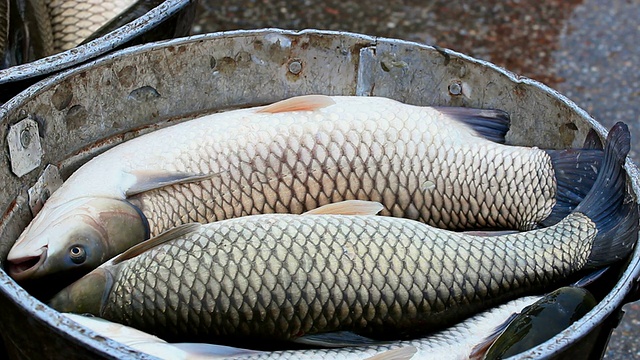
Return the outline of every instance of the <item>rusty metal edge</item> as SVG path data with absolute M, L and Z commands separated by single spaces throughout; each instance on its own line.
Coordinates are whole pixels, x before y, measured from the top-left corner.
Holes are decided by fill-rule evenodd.
M 105 35 L 86 44 L 28 63 L 14 66 L 0 71 L 0 84 L 16 81 L 47 74 L 78 64 L 91 58 L 98 56 L 123 44 L 142 33 L 157 26 L 171 16 L 183 9 L 191 0 L 167 0 L 144 15 L 129 23 Z
M 297 36 L 307 34 L 315 34 L 331 36 L 345 36 L 358 38 L 374 44 L 379 41 L 391 41 L 401 44 L 435 50 L 435 47 L 408 41 L 371 36 L 347 32 L 308 29 L 299 31 L 266 28 L 255 30 L 238 30 L 198 35 L 150 43 L 132 47 L 117 51 L 77 67 L 52 76 L 39 82 L 25 90 L 0 107 L 0 118 L 5 117 L 10 109 L 25 101 L 36 93 L 54 85 L 59 80 L 77 72 L 83 71 L 97 64 L 110 61 L 114 58 L 168 46 L 216 38 L 275 33 L 284 35 Z M 632 260 L 614 287 L 604 299 L 590 312 L 571 326 L 543 344 L 508 359 L 540 359 L 549 358 L 561 353 L 565 349 L 581 340 L 594 328 L 598 326 L 623 305 L 625 300 L 630 294 L 634 280 L 640 276 L 640 247 L 636 246 L 632 255 Z M 443 51 L 452 56 L 487 67 L 506 76 L 515 83 L 532 86 L 558 99 L 572 109 L 602 136 L 606 136 L 608 131 L 584 110 L 579 107 L 570 99 L 551 88 L 535 80 L 517 75 L 490 62 L 478 59 L 447 49 L 438 48 L 438 51 Z M 18 294 L 10 294 L 14 300 L 27 301 L 29 305 L 35 306 L 39 302 L 30 296 L 7 275 L 4 271 L 0 271 L 0 280 Z M 638 196 L 640 192 L 640 171 L 627 157 L 625 168 L 630 176 L 634 193 Z M 47 307 L 45 319 L 53 328 L 60 323 L 62 316 Z M 77 333 L 77 328 L 66 323 L 66 319 L 64 320 L 65 330 L 70 332 L 78 341 L 93 345 L 87 341 L 88 337 Z

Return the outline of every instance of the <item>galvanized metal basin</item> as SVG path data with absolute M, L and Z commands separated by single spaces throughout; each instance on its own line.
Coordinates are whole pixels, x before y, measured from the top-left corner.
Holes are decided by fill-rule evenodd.
M 512 124 L 507 143 L 548 148 L 580 147 L 591 127 L 604 136 L 606 130 L 585 112 L 560 94 L 534 81 L 514 75 L 489 63 L 447 50 L 403 41 L 336 32 L 308 31 L 295 32 L 272 29 L 209 34 L 143 45 L 121 50 L 89 63 L 53 76 L 30 87 L 0 108 L 0 137 L 10 144 L 0 149 L 0 177 L 5 185 L 0 190 L 0 207 L 3 215 L 0 225 L 0 259 L 5 259 L 10 247 L 32 217 L 32 213 L 55 187 L 57 169 L 63 180 L 91 157 L 127 139 L 200 113 L 268 103 L 295 95 L 314 93 L 336 95 L 387 96 L 410 104 L 433 105 L 452 105 L 503 109 L 511 114 Z M 10 354 L 18 358 L 61 356 L 68 358 L 126 358 L 140 355 L 125 347 L 102 338 L 64 318 L 30 295 L 0 269 L 0 331 Z M 635 296 L 640 258 L 637 248 L 630 260 L 609 272 L 609 277 L 599 280 L 598 287 L 606 295 L 596 308 L 569 328 L 519 358 L 558 358 L 588 354 L 600 358 L 610 332 L 617 323 L 621 306 Z M 634 196 L 640 191 L 637 167 L 628 161 L 626 169 L 631 176 L 631 190 Z
M 188 34 L 194 16 L 196 0 L 167 0 L 133 21 L 105 35 L 85 44 L 38 60 L 4 69 L 0 69 L 0 103 L 7 100 L 18 92 L 45 76 L 95 58 L 107 52 L 126 44 L 131 45 L 144 43 L 168 38 L 184 36 Z M 169 28 L 161 32 L 149 30 L 162 26 Z

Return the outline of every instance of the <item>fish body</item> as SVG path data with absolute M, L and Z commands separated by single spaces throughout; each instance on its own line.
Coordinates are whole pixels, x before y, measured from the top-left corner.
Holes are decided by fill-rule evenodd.
M 226 220 L 209 224 L 127 261 L 97 269 L 84 279 L 101 291 L 92 298 L 105 300 L 83 308 L 58 308 L 62 311 L 86 312 L 168 338 L 204 340 L 228 336 L 251 336 L 266 339 L 291 340 L 303 335 L 347 330 L 379 337 L 408 332 L 416 327 L 431 330 L 449 326 L 472 314 L 533 290 L 537 290 L 582 268 L 586 264 L 596 232 L 594 224 L 582 214 L 575 214 L 553 227 L 552 231 L 538 230 L 503 237 L 479 238 L 434 228 L 412 220 L 370 216 L 325 215 L 312 216 L 269 214 Z M 564 235 L 562 240 L 553 239 L 556 234 Z
M 503 139 L 508 128 L 504 113 L 488 110 L 410 106 L 390 99 L 370 97 L 330 97 L 317 95 L 293 98 L 264 107 L 243 109 L 208 115 L 147 134 L 121 144 L 94 158 L 79 169 L 54 193 L 17 241 L 8 256 L 8 271 L 17 281 L 68 270 L 68 253 L 73 245 L 67 232 L 89 223 L 107 238 L 114 251 L 101 257 L 111 258 L 144 237 L 135 238 L 121 231 L 110 233 L 101 230 L 101 222 L 93 213 L 101 213 L 100 200 L 121 202 L 122 211 L 129 214 L 132 206 L 140 212 L 137 233 L 148 233 L 153 236 L 181 224 L 192 222 L 206 223 L 241 216 L 268 213 L 300 213 L 333 202 L 355 199 L 381 202 L 385 206 L 382 214 L 418 220 L 447 229 L 492 228 L 529 229 L 550 218 L 564 217 L 583 197 L 595 180 L 594 164 L 599 165 L 602 150 L 569 150 L 545 151 L 534 148 L 501 145 L 486 138 Z M 71 205 L 81 199 L 94 198 L 91 209 Z M 131 223 L 127 215 L 116 222 Z M 85 249 L 86 253 L 98 253 L 97 249 Z
M 71 0 L 52 0 L 47 2 L 49 10 L 51 25 L 53 32 L 53 45 L 56 52 L 68 50 L 76 46 L 108 22 L 117 16 L 136 2 L 136 0 L 114 0 L 110 1 L 94 0 L 85 1 Z
M 318 360 L 360 360 L 379 356 L 379 360 L 386 359 L 385 355 L 391 350 L 412 347 L 416 349 L 416 353 L 406 359 L 423 359 L 427 358 L 460 360 L 469 358 L 473 347 L 507 319 L 511 314 L 520 312 L 523 308 L 537 301 L 540 297 L 532 296 L 517 299 L 469 318 L 458 324 L 425 337 L 412 340 L 394 342 L 370 346 L 356 346 L 337 348 L 272 351 L 272 352 L 223 347 L 209 344 L 197 344 L 197 348 L 202 359 L 217 358 L 252 360 L 283 359 Z M 64 315 L 99 334 L 132 347 L 139 351 L 161 358 L 172 359 L 187 358 L 194 353 L 181 344 L 170 344 L 152 335 L 115 323 L 100 319 L 65 313 Z
M 628 255 L 637 240 L 638 218 L 637 204 L 625 202 L 626 174 L 621 166 L 629 148 L 627 127 L 617 126 L 611 132 L 613 137 L 607 146 L 603 168 L 592 190 L 574 212 L 553 226 L 521 233 L 483 238 L 435 228 L 413 220 L 369 215 L 295 215 L 281 214 L 255 215 L 195 226 L 193 230 L 163 239 L 161 244 L 129 259 L 120 259 L 103 265 L 55 296 L 49 304 L 60 311 L 86 312 L 167 338 L 208 339 L 254 337 L 264 339 L 291 341 L 306 335 L 346 331 L 376 337 L 410 335 L 417 330 L 432 331 L 449 326 L 473 314 L 522 295 L 542 289 L 583 269 L 605 265 Z

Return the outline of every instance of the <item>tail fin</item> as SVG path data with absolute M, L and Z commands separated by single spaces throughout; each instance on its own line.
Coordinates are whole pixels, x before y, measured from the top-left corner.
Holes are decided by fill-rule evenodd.
M 603 151 L 598 149 L 568 149 L 564 150 L 545 150 L 550 155 L 554 170 L 557 184 L 556 203 L 552 210 L 551 214 L 540 223 L 544 227 L 552 225 L 560 221 L 573 211 L 591 189 L 596 180 L 602 159 L 603 155 Z
M 600 173 L 592 188 L 575 210 L 586 215 L 595 223 L 598 230 L 587 265 L 591 267 L 597 267 L 609 264 L 625 257 L 630 253 L 638 238 L 638 203 L 626 199 L 627 176 L 623 166 L 627 155 L 630 149 L 630 134 L 626 124 L 619 122 L 612 127 L 606 141 Z

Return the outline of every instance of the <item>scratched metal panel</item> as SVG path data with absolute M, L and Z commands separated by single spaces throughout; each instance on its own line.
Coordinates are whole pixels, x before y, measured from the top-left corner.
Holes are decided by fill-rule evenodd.
M 63 180 L 82 163 L 107 148 L 135 136 L 203 112 L 267 103 L 290 96 L 310 93 L 388 96 L 408 103 L 426 105 L 456 105 L 501 108 L 511 113 L 513 123 L 508 140 L 515 144 L 560 147 L 578 146 L 591 126 L 602 136 L 607 132 L 581 109 L 558 93 L 534 81 L 519 77 L 495 66 L 454 52 L 414 43 L 336 32 L 307 31 L 297 32 L 268 29 L 210 34 L 144 45 L 123 50 L 49 78 L 29 88 L 0 108 L 0 138 L 7 141 L 9 128 L 27 119 L 33 120 L 37 126 L 42 153 L 36 168 L 19 177 L 11 172 L 11 157 L 8 146 L 2 146 L 0 160 L 0 206 L 4 211 L 0 226 L 0 265 L 18 235 L 31 219 L 28 189 L 48 189 L 37 182 L 47 165 L 58 167 Z M 0 270 L 0 304 L 5 318 L 0 323 L 0 333 L 13 354 L 20 358 L 39 355 L 46 357 L 43 347 L 51 353 L 71 358 L 95 357 L 110 358 L 129 358 L 133 353 L 126 348 L 100 338 L 66 320 L 31 296 Z M 609 296 L 587 317 L 553 339 L 551 343 L 533 350 L 536 357 L 545 357 L 560 352 L 595 329 L 621 306 L 630 292 L 640 271 L 640 249 L 636 249 L 632 259 Z M 628 162 L 627 171 L 631 174 L 634 192 L 639 190 L 637 168 Z M 47 198 L 36 194 L 35 200 Z

